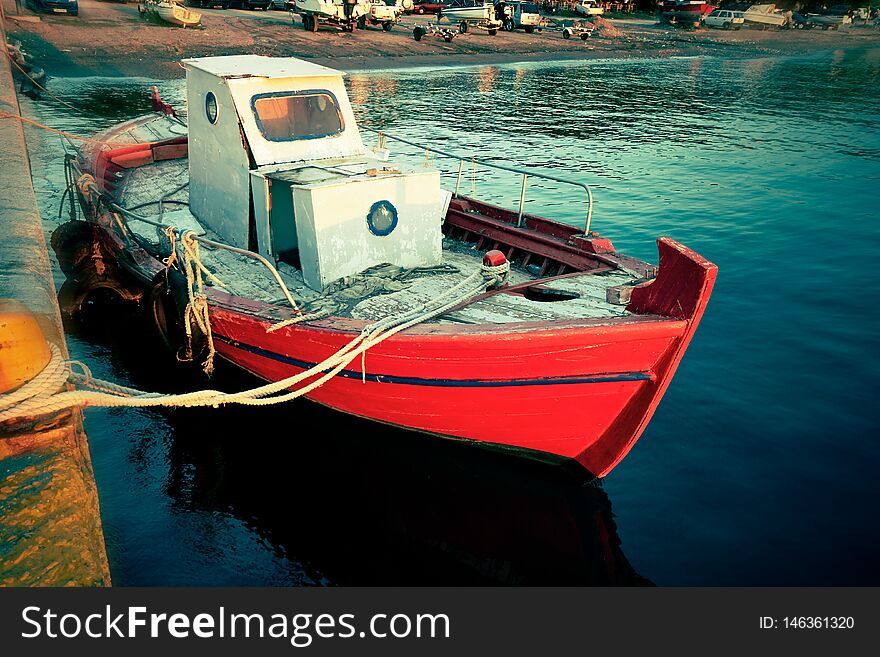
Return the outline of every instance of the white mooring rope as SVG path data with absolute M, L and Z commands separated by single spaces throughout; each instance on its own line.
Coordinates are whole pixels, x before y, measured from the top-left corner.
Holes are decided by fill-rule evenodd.
M 286 402 L 306 394 L 335 376 L 358 356 L 362 357 L 362 371 L 365 378 L 365 357 L 367 350 L 408 328 L 438 316 L 483 292 L 489 287 L 504 282 L 509 270 L 509 262 L 496 266 L 484 265 L 470 276 L 425 304 L 396 316 L 388 317 L 365 327 L 357 337 L 320 363 L 296 375 L 249 390 L 235 393 L 208 390 L 179 394 L 150 393 L 93 378 L 87 367 L 81 363 L 64 361 L 58 346 L 50 345 L 52 354 L 49 364 L 33 379 L 11 393 L 0 395 L 0 424 L 17 419 L 41 416 L 77 406 L 83 408 L 91 406 L 110 407 L 174 407 L 219 406 L 225 404 L 237 404 L 257 406 Z M 319 378 L 295 390 L 287 389 L 320 374 Z M 69 383 L 86 389 L 64 390 Z M 75 365 L 82 368 L 82 374 L 73 371 Z M 207 322 L 207 309 L 200 318 Z

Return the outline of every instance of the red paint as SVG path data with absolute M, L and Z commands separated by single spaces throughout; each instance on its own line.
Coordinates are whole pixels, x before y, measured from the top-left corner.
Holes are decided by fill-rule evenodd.
M 129 169 L 144 166 L 153 163 L 152 150 L 148 148 L 140 150 L 117 155 L 110 157 L 110 161 L 122 168 Z
M 480 441 L 501 448 L 518 449 L 537 457 L 550 456 L 574 459 L 596 476 L 604 476 L 629 452 L 649 422 L 702 316 L 718 271 L 715 265 L 669 238 L 658 239 L 660 263 L 656 278 L 632 291 L 628 317 L 485 325 L 421 324 L 393 336 L 346 366 L 350 376 L 337 376 L 307 395 L 311 399 L 350 414 L 444 436 Z M 208 294 L 215 345 L 220 356 L 268 381 L 283 379 L 327 358 L 353 339 L 367 323 L 349 318 L 331 317 L 266 333 L 269 326 L 292 315 L 291 309 L 233 296 L 212 288 Z M 587 272 L 622 265 L 637 271 L 654 272 L 649 264 L 613 252 L 610 242 L 594 234 L 585 237 L 575 228 L 530 215 L 524 216 L 524 227 L 517 227 L 517 214 L 469 198 L 453 200 L 444 228 L 469 241 L 482 240 L 489 250 L 484 259 L 493 266 L 515 255 L 537 259 L 551 276 L 566 268 Z M 163 265 L 136 245 L 124 242 L 114 221 L 92 198 L 85 198 L 106 250 L 142 281 L 150 281 Z M 166 156 L 185 156 L 185 140 L 93 151 L 90 166 L 103 179 L 115 160 L 129 154 L 154 156 L 159 149 L 175 146 Z M 494 242 L 508 252 L 493 250 Z M 362 361 L 368 378 L 362 381 Z
M 174 115 L 173 107 L 169 104 L 162 101 L 157 87 L 153 86 L 151 89 L 151 101 L 153 110 L 155 111 L 164 113 L 170 116 Z
M 584 249 L 591 253 L 598 254 L 613 253 L 614 247 L 609 239 L 603 238 L 592 232 L 588 235 L 578 235 L 570 238 L 571 242 L 579 244 Z

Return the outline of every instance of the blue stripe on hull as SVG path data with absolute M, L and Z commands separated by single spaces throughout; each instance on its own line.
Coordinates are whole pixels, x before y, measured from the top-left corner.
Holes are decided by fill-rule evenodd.
M 433 379 L 393 376 L 368 373 L 364 376 L 360 371 L 342 370 L 336 375 L 342 377 L 384 383 L 442 387 L 506 387 L 620 382 L 648 381 L 652 378 L 649 372 L 606 373 L 576 377 L 553 377 L 537 379 L 492 380 L 470 379 L 466 380 L 452 379 Z M 266 358 L 304 369 L 314 367 L 317 363 L 304 361 L 286 356 L 255 346 L 243 343 L 215 334 L 215 338 L 236 348 Z

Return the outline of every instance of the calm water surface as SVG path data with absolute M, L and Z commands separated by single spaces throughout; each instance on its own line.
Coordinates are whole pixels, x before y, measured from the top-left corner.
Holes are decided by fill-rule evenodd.
M 480 581 L 636 583 L 639 575 L 661 585 L 880 584 L 877 473 L 880 467 L 876 412 L 880 350 L 878 318 L 880 206 L 880 51 L 832 53 L 805 59 L 627 61 L 390 71 L 349 76 L 352 101 L 363 123 L 455 151 L 542 168 L 596 184 L 593 228 L 636 257 L 656 261 L 655 237 L 669 234 L 719 264 L 719 279 L 705 318 L 655 417 L 638 445 L 598 489 L 570 477 L 341 417 L 304 402 L 263 415 L 232 410 L 170 413 L 132 410 L 89 410 L 86 415 L 114 579 L 119 584 L 306 584 Z M 104 377 L 164 389 L 200 384 L 177 371 L 120 312 L 106 310 L 71 339 L 71 351 Z M 52 103 L 23 101 L 25 114 L 84 136 L 147 109 L 144 80 L 53 79 L 52 90 L 87 112 L 81 115 Z M 59 140 L 31 130 L 35 183 L 51 231 L 63 186 Z M 526 209 L 579 225 L 583 222 L 584 205 L 558 188 L 530 186 Z M 518 183 L 466 168 L 464 192 L 514 205 L 519 195 Z M 164 97 L 182 102 L 182 81 L 159 83 Z M 219 373 L 223 386 L 248 385 L 230 372 Z

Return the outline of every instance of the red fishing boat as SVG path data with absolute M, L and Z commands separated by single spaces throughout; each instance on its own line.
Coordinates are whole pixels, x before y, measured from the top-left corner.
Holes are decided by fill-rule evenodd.
M 121 291 L 140 302 L 170 344 L 182 339 L 185 318 L 202 347 L 265 380 L 280 381 L 319 365 L 301 387 L 332 368 L 323 364 L 374 322 L 410 317 L 445 298 L 453 300 L 376 343 L 305 394 L 310 399 L 346 413 L 441 436 L 467 440 L 547 460 L 575 460 L 595 476 L 604 476 L 627 454 L 647 426 L 681 359 L 708 303 L 717 267 L 671 238 L 659 238 L 659 267 L 618 253 L 609 241 L 588 230 L 593 198 L 587 185 L 572 183 L 585 200 L 586 231 L 528 213 L 504 208 L 458 193 L 464 165 L 460 162 L 454 191 L 443 191 L 439 172 L 430 166 L 407 168 L 389 165 L 385 138 L 375 150 L 364 146 L 339 72 L 299 60 L 236 56 L 187 60 L 188 117 L 185 123 L 154 94 L 154 113 L 118 125 L 83 147 L 72 164 L 71 178 L 90 222 L 89 243 L 61 261 L 73 278 L 82 282 L 79 299 L 98 285 Z M 460 299 L 452 294 L 476 276 L 483 273 L 483 288 Z M 562 178 L 495 165 L 508 175 L 544 178 L 567 184 Z M 184 262 L 177 249 L 185 235 L 201 254 Z M 63 249 L 75 241 L 69 228 L 53 241 Z M 192 306 L 201 298 L 205 312 L 200 321 Z
M 716 9 L 716 7 L 701 0 L 665 0 L 660 7 L 660 14 L 662 22 L 667 22 L 691 25 L 699 25 L 705 16 L 709 14 Z

